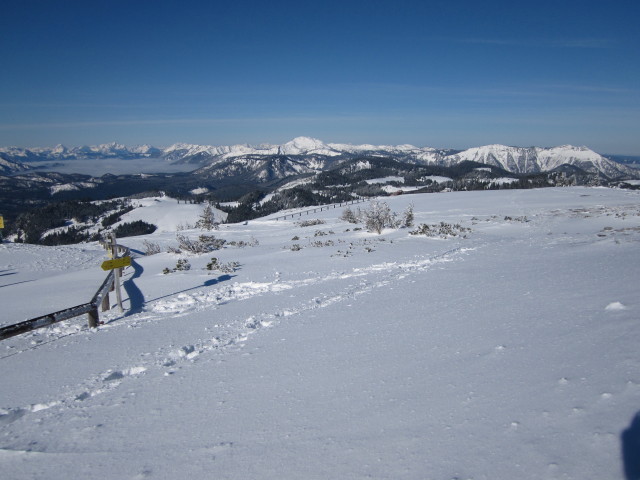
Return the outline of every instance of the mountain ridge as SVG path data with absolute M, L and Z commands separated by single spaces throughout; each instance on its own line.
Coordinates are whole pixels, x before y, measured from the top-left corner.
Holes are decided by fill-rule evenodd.
M 0 157 L 5 161 L 20 164 L 58 160 L 114 158 L 130 159 L 143 158 L 157 158 L 171 163 L 192 164 L 201 172 L 216 171 L 216 176 L 221 177 L 236 170 L 243 170 L 253 165 L 254 170 L 262 168 L 258 163 L 280 157 L 280 171 L 287 174 L 306 173 L 316 173 L 343 161 L 360 156 L 387 157 L 410 163 L 429 165 L 452 166 L 467 160 L 503 168 L 510 172 L 524 174 L 551 171 L 563 165 L 571 165 L 591 173 L 600 174 L 610 179 L 639 178 L 640 172 L 603 156 L 585 146 L 564 145 L 552 147 L 519 147 L 496 144 L 470 148 L 462 151 L 410 145 L 385 145 L 329 143 L 310 137 L 297 137 L 281 145 L 264 144 L 258 145 L 239 144 L 228 146 L 219 146 L 177 143 L 163 149 L 147 145 L 127 146 L 114 142 L 94 146 L 68 147 L 60 145 L 50 148 L 38 148 L 0 147 Z M 286 157 L 291 165 L 282 165 Z

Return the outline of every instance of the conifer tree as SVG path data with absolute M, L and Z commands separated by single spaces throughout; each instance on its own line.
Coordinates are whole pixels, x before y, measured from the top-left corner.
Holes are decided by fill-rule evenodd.
M 212 208 L 210 204 L 207 204 L 204 209 L 199 219 L 196 223 L 196 227 L 207 230 L 217 230 L 219 226 L 215 219 L 215 215 Z

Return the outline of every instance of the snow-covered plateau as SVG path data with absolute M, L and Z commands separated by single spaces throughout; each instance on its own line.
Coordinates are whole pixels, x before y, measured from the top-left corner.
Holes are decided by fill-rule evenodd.
M 380 199 L 400 214 L 413 204 L 415 227 L 386 229 L 379 235 L 340 219 L 344 206 L 276 221 L 275 216 L 220 227 L 216 232 L 177 228 L 185 222 L 184 205 L 164 199 L 163 227 L 150 236 L 122 238 L 121 243 L 134 249 L 133 265 L 123 271 L 124 314 L 116 308 L 101 314 L 102 325 L 90 330 L 83 316 L 0 342 L 0 470 L 4 479 L 172 479 L 176 478 L 255 479 L 624 479 L 637 478 L 640 440 L 640 399 L 640 193 L 620 189 L 572 187 L 405 195 Z M 0 301 L 3 325 L 89 301 L 105 276 L 99 265 L 107 257 L 97 244 L 54 247 L 4 243 L 0 245 Z M 169 254 L 165 249 L 177 246 L 177 233 L 194 239 L 204 233 L 228 241 L 223 248 L 203 255 Z M 156 202 L 148 202 L 127 215 L 160 217 Z M 161 246 L 162 254 L 142 255 L 150 242 Z M 182 258 L 190 263 L 190 270 L 175 269 Z M 430 231 L 434 236 L 410 233 Z

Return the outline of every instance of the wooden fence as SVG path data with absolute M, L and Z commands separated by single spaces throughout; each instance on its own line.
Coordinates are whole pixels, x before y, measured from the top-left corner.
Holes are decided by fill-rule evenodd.
M 4 327 L 0 327 L 0 340 L 2 340 L 65 320 L 86 314 L 88 315 L 88 326 L 92 328 L 97 327 L 99 320 L 98 305 L 103 312 L 110 309 L 109 292 L 115 290 L 118 297 L 118 302 L 121 307 L 119 284 L 120 271 L 114 270 L 110 270 L 104 281 L 91 300 L 87 303 L 68 308 Z M 123 246 L 115 244 L 115 240 L 113 244 L 109 243 L 105 243 L 105 248 L 112 248 L 116 255 L 125 256 L 129 256 L 129 249 Z
M 304 215 L 308 215 L 311 213 L 316 213 L 319 211 L 327 210 L 349 205 L 365 202 L 369 200 L 364 198 L 360 198 L 346 202 L 322 206 L 298 212 L 292 214 L 288 214 L 272 218 L 269 220 L 275 220 L 277 221 L 281 219 L 285 220 L 290 217 L 290 218 L 301 217 L 304 213 Z

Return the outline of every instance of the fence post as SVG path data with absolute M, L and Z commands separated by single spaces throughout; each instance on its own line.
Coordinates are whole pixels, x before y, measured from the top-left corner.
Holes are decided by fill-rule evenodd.
M 109 310 L 110 308 L 109 292 L 106 292 L 104 296 L 103 297 L 101 304 L 101 309 L 103 312 Z
M 96 328 L 98 325 L 99 319 L 99 315 L 98 311 L 96 307 L 93 308 L 93 309 L 88 312 L 88 327 L 91 328 Z

